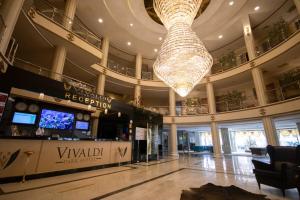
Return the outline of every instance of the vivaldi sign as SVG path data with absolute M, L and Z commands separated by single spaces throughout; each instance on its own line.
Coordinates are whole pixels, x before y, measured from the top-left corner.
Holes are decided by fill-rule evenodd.
M 65 92 L 64 97 L 66 99 L 75 102 L 84 104 L 103 109 L 111 109 L 111 104 L 112 100 L 110 97 L 99 95 L 89 90 L 84 89 L 65 82 L 64 85 Z
M 80 162 L 93 161 L 97 160 L 102 159 L 103 154 L 103 150 L 104 148 L 95 147 L 89 148 L 91 147 L 85 148 L 81 147 L 77 148 L 72 148 L 65 146 L 63 147 L 57 147 L 58 154 L 59 156 L 59 160 L 55 162 L 58 163 L 73 163 Z

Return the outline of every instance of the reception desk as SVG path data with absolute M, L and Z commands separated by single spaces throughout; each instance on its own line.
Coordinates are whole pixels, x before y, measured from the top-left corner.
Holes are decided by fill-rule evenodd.
M 6 139 L 0 139 L 0 179 L 11 177 L 23 176 L 25 169 L 27 175 L 49 174 L 62 171 L 66 172 L 78 169 L 91 168 L 101 166 L 108 166 L 120 163 L 130 162 L 131 160 L 132 145 L 130 141 L 72 141 L 50 140 Z

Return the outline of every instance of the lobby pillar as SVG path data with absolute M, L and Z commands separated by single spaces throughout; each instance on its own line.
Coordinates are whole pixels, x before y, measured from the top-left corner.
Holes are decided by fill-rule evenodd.
M 139 107 L 141 104 L 141 89 L 140 82 L 141 78 L 142 64 L 142 56 L 139 52 L 136 56 L 135 78 L 138 80 L 138 84 L 136 86 L 135 84 L 134 93 L 134 101 L 135 105 Z
M 56 80 L 61 81 L 65 63 L 67 51 L 65 46 L 64 46 L 58 45 L 60 46 L 56 46 L 55 49 L 54 56 L 52 64 L 52 69 L 51 78 L 55 79 Z M 77 4 L 77 0 L 67 0 L 66 2 L 64 14 L 65 18 L 64 16 L 63 26 L 64 25 L 66 29 L 70 30 L 72 28 L 73 20 L 75 15 Z
M 104 67 L 105 68 L 107 67 L 108 56 L 109 48 L 109 38 L 105 37 L 104 37 L 102 41 L 102 50 L 103 56 L 101 60 L 100 65 Z M 97 94 L 102 95 L 104 95 L 105 89 L 105 83 L 106 79 L 105 70 L 103 71 L 105 72 L 100 72 L 99 76 L 98 74 L 97 87 L 97 91 L 96 89 Z M 101 113 L 100 112 L 96 112 L 93 116 L 92 136 L 96 137 L 98 132 L 99 118 Z
M 253 67 L 251 71 L 257 97 L 258 105 L 261 106 L 265 106 L 267 103 L 267 97 L 265 92 L 266 90 L 263 75 L 261 69 L 257 67 L 255 67 L 255 62 L 254 62 L 250 65 Z M 247 16 L 243 18 L 243 22 L 244 38 L 246 46 L 246 47 L 250 61 L 254 59 L 256 57 L 255 44 L 252 32 L 249 16 L 247 14 Z M 276 135 L 276 131 L 274 128 L 273 122 L 271 117 L 267 116 L 263 116 L 262 119 L 265 133 L 268 144 L 272 145 L 276 145 L 278 144 L 278 140 Z M 262 115 L 264 115 L 264 111 L 262 108 Z
M 0 41 L 0 51 L 4 56 L 9 43 L 11 37 L 15 26 L 22 8 L 24 1 L 25 0 L 7 0 L 5 1 L 4 1 L 0 11 L 1 14 L 6 27 L 3 33 L 2 39 Z
M 228 128 L 221 128 L 220 130 L 223 143 L 223 150 L 224 154 L 231 154 L 231 146 L 229 133 Z
M 221 152 L 220 139 L 219 137 L 217 125 L 215 121 L 214 120 L 214 114 L 216 114 L 216 108 L 214 92 L 213 84 L 210 81 L 208 76 L 206 86 L 207 97 L 209 109 L 209 113 L 211 116 L 211 129 L 214 154 L 215 157 L 217 157 L 221 156 Z
M 169 138 L 169 145 L 168 143 L 169 149 L 169 156 L 179 157 L 178 156 L 177 138 L 177 128 L 176 123 L 174 123 L 172 122 L 170 126 L 170 130 L 168 138 Z M 175 91 L 171 88 L 169 88 L 169 114 L 172 118 L 176 116 L 176 98 Z

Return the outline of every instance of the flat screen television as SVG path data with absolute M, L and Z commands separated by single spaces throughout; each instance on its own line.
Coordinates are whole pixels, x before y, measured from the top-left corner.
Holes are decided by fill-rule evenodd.
M 42 109 L 41 116 L 39 124 L 39 127 L 43 128 L 52 129 L 67 130 L 71 130 L 73 127 L 74 118 L 74 114 L 72 113 L 63 112 L 59 111 L 44 109 Z
M 76 121 L 75 128 L 75 129 L 80 130 L 88 130 L 89 128 L 89 122 L 83 121 Z
M 36 120 L 36 114 L 25 113 L 21 112 L 15 112 L 13 116 L 12 123 L 19 124 L 23 124 L 34 125 Z

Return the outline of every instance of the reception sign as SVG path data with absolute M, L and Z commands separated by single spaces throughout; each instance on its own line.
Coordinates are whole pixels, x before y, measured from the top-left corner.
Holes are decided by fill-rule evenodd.
M 112 105 L 111 106 L 112 100 L 110 97 L 99 95 L 94 92 L 90 91 L 86 89 L 83 89 L 79 87 L 77 87 L 69 83 L 65 82 L 64 81 L 65 96 L 64 94 L 65 99 L 75 102 L 84 104 L 103 109 L 111 109 Z

